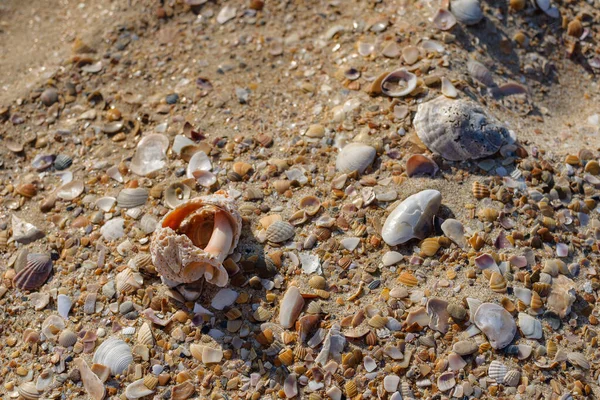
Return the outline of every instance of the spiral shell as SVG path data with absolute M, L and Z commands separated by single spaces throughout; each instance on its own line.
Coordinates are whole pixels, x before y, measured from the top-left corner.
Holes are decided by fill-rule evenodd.
M 209 282 L 221 287 L 225 286 L 229 277 L 222 263 L 226 256 L 232 253 L 237 245 L 241 232 L 242 223 L 241 216 L 236 208 L 232 199 L 222 192 L 217 193 L 192 199 L 178 206 L 173 210 L 165 215 L 153 235 L 150 247 L 153 262 L 158 272 L 167 278 L 177 282 L 186 283 L 195 281 L 203 277 Z M 217 256 L 204 251 L 209 239 L 207 233 L 212 234 L 214 227 L 214 219 L 217 212 L 222 212 L 226 217 L 231 227 L 232 235 L 231 246 L 221 254 Z
M 33 290 L 37 289 L 43 285 L 51 274 L 53 267 L 52 261 L 50 256 L 45 254 L 38 254 L 32 253 L 27 255 L 27 261 L 25 266 L 17 273 L 13 279 L 14 286 L 23 290 Z
M 494 359 L 491 363 L 488 369 L 488 376 L 493 379 L 498 383 L 501 384 L 504 382 L 504 378 L 507 374 L 508 370 L 507 366 L 500 362 Z
M 361 175 L 373 162 L 376 155 L 376 149 L 370 146 L 362 143 L 349 143 L 338 154 L 336 161 L 336 168 L 339 172 L 346 173 L 350 173 L 357 170 Z
M 457 161 L 482 158 L 496 153 L 503 145 L 509 141 L 510 136 L 508 130 L 495 119 L 487 114 L 480 106 L 470 100 L 458 99 L 449 99 L 444 96 L 440 96 L 433 100 L 420 104 L 413 122 L 417 134 L 428 149 L 448 160 Z
M 289 222 L 279 220 L 272 223 L 268 228 L 266 232 L 266 237 L 269 242 L 274 243 L 282 243 L 292 238 L 295 234 L 295 229 Z
M 133 361 L 132 353 L 130 347 L 123 341 L 114 337 L 110 337 L 101 344 L 94 353 L 93 362 L 104 365 L 110 368 L 112 375 L 122 374 Z

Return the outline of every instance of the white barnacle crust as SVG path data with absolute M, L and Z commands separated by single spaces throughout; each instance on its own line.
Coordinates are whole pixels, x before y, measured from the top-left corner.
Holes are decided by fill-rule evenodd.
M 152 238 L 150 249 L 153 263 L 159 273 L 168 279 L 182 283 L 194 282 L 203 277 L 209 282 L 221 287 L 227 284 L 229 276 L 222 263 L 227 256 L 232 253 L 238 243 L 241 232 L 242 221 L 233 201 L 224 193 L 218 192 L 214 194 L 191 199 L 181 204 L 167 214 L 160 223 Z

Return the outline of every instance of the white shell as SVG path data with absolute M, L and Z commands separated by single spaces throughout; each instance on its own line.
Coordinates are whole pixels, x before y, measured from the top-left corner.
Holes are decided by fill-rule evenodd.
M 60 316 L 61 316 L 66 319 L 68 319 L 68 315 L 70 311 L 72 303 L 71 298 L 70 300 L 69 296 L 63 294 L 59 294 L 57 297 L 57 310 Z
M 492 303 L 483 303 L 477 310 L 473 318 L 476 325 L 486 336 L 494 349 L 502 349 L 511 343 L 516 333 L 516 325 L 510 313 L 500 306 Z
M 106 196 L 100 198 L 96 200 L 95 204 L 101 211 L 108 212 L 112 209 L 113 206 L 116 202 L 116 198 L 108 196 Z
M 463 224 L 459 221 L 455 219 L 447 219 L 442 223 L 441 228 L 444 234 L 458 246 L 464 249 L 467 247 L 467 242 L 465 236 L 464 228 Z
M 451 10 L 454 15 L 458 21 L 467 25 L 473 25 L 478 23 L 483 17 L 483 13 L 480 5 L 479 0 L 452 0 L 450 3 Z
M 430 318 L 429 327 L 434 330 L 438 331 L 444 334 L 448 331 L 449 325 L 448 320 L 450 315 L 447 310 L 448 302 L 444 300 L 437 298 L 430 298 L 427 303 L 427 312 Z
M 125 188 L 118 193 L 117 199 L 117 203 L 119 207 L 124 208 L 133 208 L 141 206 L 145 204 L 148 198 L 149 194 L 147 189 L 143 188 Z
M 517 370 L 510 370 L 512 371 L 508 371 L 504 377 L 504 383 L 506 386 L 513 387 L 517 387 L 520 382 L 521 374 L 521 372 Z
M 539 320 L 527 314 L 523 313 L 519 313 L 518 318 L 518 324 L 521 331 L 524 337 L 531 339 L 539 339 L 542 337 L 543 331 L 541 323 Z
M 128 345 L 123 341 L 114 337 L 110 337 L 101 344 L 94 353 L 93 362 L 104 365 L 110 368 L 112 375 L 122 374 L 133 361 L 132 351 Z
M 401 244 L 406 242 L 411 239 L 416 238 L 423 239 L 429 232 L 432 226 L 433 218 L 441 203 L 441 194 L 439 191 L 428 189 L 412 195 L 407 198 L 390 213 L 385 222 L 382 231 L 382 238 L 390 246 Z
M 130 164 L 130 171 L 137 175 L 145 176 L 161 169 L 166 165 L 166 154 L 169 144 L 169 139 L 164 134 L 151 134 L 141 139 L 137 146 L 135 153 Z
M 447 10 L 443 9 L 439 9 L 435 15 L 433 19 L 433 24 L 439 29 L 444 31 L 449 30 L 456 25 L 456 18 L 452 13 Z
M 126 387 L 125 392 L 125 396 L 130 400 L 138 399 L 143 397 L 148 396 L 154 393 L 154 391 L 147 388 L 144 384 L 144 377 L 138 380 L 131 383 Z
M 213 168 L 210 160 L 207 155 L 204 151 L 198 151 L 190 158 L 187 169 L 187 177 L 191 179 L 195 179 L 194 172 L 199 171 L 209 171 Z
M 78 197 L 83 193 L 84 188 L 84 184 L 81 180 L 77 180 L 66 184 L 62 186 L 58 189 L 56 193 L 59 198 L 70 201 Z
M 294 325 L 304 306 L 305 302 L 298 288 L 294 286 L 289 286 L 281 301 L 279 317 L 279 322 L 282 327 L 288 329 Z
M 390 97 L 402 97 L 411 93 L 417 86 L 417 76 L 404 69 L 399 69 L 388 74 L 381 82 L 381 89 L 382 93 Z
M 453 372 L 445 372 L 438 377 L 437 384 L 439 390 L 443 392 L 447 391 L 453 388 L 456 384 L 456 380 Z
M 441 91 L 443 95 L 449 98 L 456 98 L 458 95 L 458 91 L 451 82 L 450 80 L 445 77 L 441 77 Z
M 336 168 L 339 172 L 348 173 L 355 171 L 355 170 L 362 174 L 374 161 L 376 154 L 376 150 L 371 146 L 361 143 L 349 143 L 338 154 L 336 161 Z
M 154 339 L 152 331 L 150 325 L 146 322 L 145 321 L 138 331 L 137 335 L 137 339 L 138 343 L 149 346 L 152 346 L 154 343 Z
M 441 96 L 433 100 L 419 105 L 413 123 L 417 134 L 428 149 L 448 160 L 456 161 L 481 158 L 495 154 L 510 138 L 509 131 L 494 118 L 490 116 L 477 104 L 469 100 L 459 99 L 454 100 Z
M 499 361 L 495 360 L 491 362 L 491 363 L 488 369 L 488 376 L 493 379 L 499 384 L 503 384 L 505 376 L 508 371 L 508 367 Z

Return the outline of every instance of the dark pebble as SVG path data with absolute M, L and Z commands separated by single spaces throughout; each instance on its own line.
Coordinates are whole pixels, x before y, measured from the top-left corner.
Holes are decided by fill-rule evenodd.
M 176 104 L 179 100 L 179 95 L 175 93 L 174 94 L 170 94 L 166 96 L 166 100 L 167 104 Z

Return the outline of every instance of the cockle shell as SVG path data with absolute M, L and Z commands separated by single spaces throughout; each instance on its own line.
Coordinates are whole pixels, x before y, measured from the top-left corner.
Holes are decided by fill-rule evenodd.
M 495 119 L 487 114 L 480 106 L 470 100 L 458 99 L 454 100 L 441 96 L 433 100 L 419 105 L 417 112 L 413 121 L 417 134 L 430 151 L 438 153 L 445 159 L 455 161 L 482 158 L 496 153 L 503 144 L 507 143 L 510 137 L 508 130 Z
M 504 378 L 508 371 L 508 367 L 502 363 L 496 360 L 493 360 L 488 368 L 488 376 L 493 379 L 499 384 L 504 383 Z
M 32 382 L 25 382 L 19 386 L 17 390 L 18 394 L 24 399 L 29 400 L 34 400 L 39 399 L 41 395 L 37 389 L 35 384 Z
M 134 155 L 130 164 L 130 171 L 137 175 L 145 176 L 161 169 L 166 165 L 166 152 L 169 145 L 169 141 L 168 137 L 162 134 L 150 134 L 150 135 L 143 137 L 138 144 Z
M 346 173 L 357 171 L 361 174 L 372 164 L 376 155 L 376 149 L 363 143 L 349 143 L 340 151 L 336 159 L 336 168 L 339 172 Z
M 266 231 L 266 237 L 269 242 L 274 243 L 282 243 L 292 238 L 295 234 L 295 230 L 293 226 L 289 222 L 278 220 L 269 225 Z
M 241 233 L 242 219 L 232 199 L 222 192 L 217 193 L 192 199 L 180 205 L 165 215 L 153 235 L 150 247 L 153 262 L 158 272 L 168 279 L 178 282 L 185 283 L 193 282 L 204 276 L 207 281 L 221 287 L 226 286 L 229 276 L 222 263 L 226 256 L 232 253 L 237 245 Z M 213 223 L 215 212 L 224 212 L 231 226 L 232 234 L 232 243 L 226 253 L 215 256 L 203 250 L 206 245 L 213 230 Z
M 18 272 L 13 279 L 13 284 L 18 288 L 24 290 L 33 290 L 37 289 L 43 285 L 51 274 L 53 266 L 52 261 L 50 256 L 45 254 L 28 254 L 26 264 L 23 269 Z
M 486 336 L 494 349 L 501 349 L 510 344 L 516 333 L 516 325 L 511 315 L 501 306 L 491 303 L 483 303 L 474 314 L 473 319 L 476 325 Z
M 520 382 L 521 376 L 521 372 L 518 370 L 512 370 L 507 372 L 503 379 L 504 381 L 505 386 L 513 387 L 517 387 Z
M 433 218 L 441 203 L 441 195 L 440 191 L 428 189 L 412 195 L 407 198 L 390 213 L 385 222 L 382 231 L 382 238 L 388 245 L 392 246 L 404 243 L 414 238 L 423 239 L 429 232 L 432 226 Z
M 93 360 L 94 363 L 102 364 L 110 368 L 112 374 L 115 375 L 122 374 L 133 361 L 132 352 L 128 344 L 121 340 L 114 337 L 110 337 L 101 344 L 94 353 Z
M 492 74 L 488 68 L 480 62 L 473 60 L 469 60 L 467 64 L 467 69 L 470 75 L 478 81 L 486 86 L 490 87 L 494 86 L 494 82 Z
M 483 13 L 480 5 L 479 0 L 451 0 L 450 5 L 451 11 L 458 21 L 467 25 L 473 25 L 478 23 L 483 17 Z
M 399 69 L 388 74 L 381 82 L 381 89 L 382 93 L 390 97 L 404 97 L 411 93 L 417 86 L 417 76 L 404 69 Z

